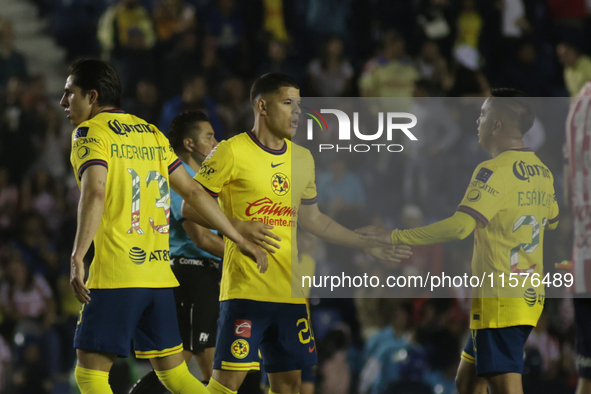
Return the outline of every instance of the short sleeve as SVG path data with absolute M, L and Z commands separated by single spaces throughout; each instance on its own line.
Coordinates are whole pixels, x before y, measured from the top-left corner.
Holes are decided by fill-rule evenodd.
M 478 166 L 474 172 L 470 184 L 460 205 L 457 210 L 465 213 L 471 216 L 485 227 L 493 217 L 501 210 L 507 200 L 505 184 L 502 173 L 485 162 Z
M 308 153 L 307 160 L 306 158 L 307 164 L 305 167 L 308 172 L 308 181 L 302 195 L 301 204 L 306 205 L 312 205 L 317 203 L 317 190 L 315 182 L 315 166 L 314 161 L 312 156 Z
M 108 164 L 109 160 L 108 155 L 107 143 L 99 128 L 90 126 L 92 127 L 78 127 L 74 132 L 72 138 L 72 147 L 70 160 L 78 181 L 79 182 L 85 170 L 91 166 L 95 165 L 99 165 L 108 169 Z
M 171 174 L 177 169 L 182 166 L 182 163 L 175 153 L 171 145 L 169 143 L 168 152 L 169 152 L 167 156 L 168 160 L 168 171 L 169 175 Z
M 556 197 L 556 194 L 554 193 L 549 215 L 548 224 L 548 229 L 552 230 L 556 228 L 558 226 L 559 216 L 559 208 Z
M 219 194 L 224 185 L 230 182 L 232 178 L 232 173 L 234 166 L 234 155 L 230 145 L 227 141 L 222 141 L 210 154 L 203 163 L 198 173 L 195 178 L 205 189 L 208 193 L 214 197 L 218 197 Z
M 154 129 L 157 136 L 157 140 L 159 144 L 166 153 L 166 163 L 168 170 L 169 175 L 171 174 L 182 165 L 182 163 L 174 151 L 173 148 L 168 139 L 156 126 L 151 124 L 149 127 Z

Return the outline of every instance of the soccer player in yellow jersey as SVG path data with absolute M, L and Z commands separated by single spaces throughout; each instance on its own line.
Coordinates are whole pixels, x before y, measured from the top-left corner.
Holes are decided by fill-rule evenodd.
M 457 211 L 452 217 L 425 227 L 401 231 L 367 227 L 356 231 L 369 238 L 396 245 L 424 245 L 463 239 L 474 231 L 474 252 L 472 262 L 473 275 L 479 276 L 493 274 L 497 284 L 492 287 L 485 282 L 482 289 L 474 288 L 470 326 L 472 334 L 462 356 L 456 380 L 459 394 L 486 394 L 488 385 L 492 394 L 523 394 L 521 379 L 523 364 L 523 347 L 532 328 L 536 325 L 544 305 L 544 285 L 538 282 L 539 286 L 526 275 L 537 274 L 538 278 L 543 279 L 543 244 L 544 230 L 557 228 L 559 215 L 551 173 L 530 149 L 524 147 L 522 136 L 531 128 L 535 114 L 523 97 L 524 93 L 511 89 L 492 89 L 491 95 L 482 106 L 478 124 L 479 143 L 494 157 L 480 164 L 474 172 L 471 182 Z M 518 285 L 514 289 L 508 285 L 510 277 L 518 278 Z
M 70 282 L 76 296 L 83 303 L 74 340 L 78 358 L 75 375 L 82 394 L 97 394 L 112 393 L 107 378 L 115 357 L 128 356 L 132 340 L 137 357 L 150 359 L 158 377 L 172 393 L 206 393 L 204 386 L 189 373 L 181 352 L 183 348 L 178 328 L 172 288 L 178 285 L 169 265 L 168 241 L 170 209 L 170 185 L 210 223 L 239 246 L 242 252 L 254 258 L 261 272 L 266 271 L 267 257 L 262 250 L 246 241 L 233 227 L 214 200 L 189 176 L 162 133 L 155 127 L 138 118 L 119 109 L 121 88 L 119 79 L 113 68 L 100 60 L 84 59 L 70 67 L 61 103 L 76 129 L 73 133 L 71 160 L 81 192 L 78 210 L 77 230 L 71 260 Z M 95 254 L 86 284 L 83 259 L 94 240 Z
M 327 241 L 365 250 L 378 258 L 396 260 L 409 256 L 409 248 L 384 247 L 376 242 L 362 240 L 360 236 L 338 224 L 318 210 L 313 158 L 308 150 L 290 142 L 290 138 L 298 123 L 300 94 L 297 82 L 288 76 L 270 72 L 257 79 L 252 86 L 250 98 L 255 114 L 255 122 L 253 130 L 220 143 L 209 158 L 205 160 L 196 178 L 212 195 L 217 196 L 222 210 L 238 226 L 240 221 L 259 221 L 274 226 L 272 232 L 280 238 L 279 249 L 269 256 L 269 270 L 263 275 L 252 269 L 243 254 L 231 240 L 226 240 L 220 298 L 220 310 L 213 376 L 207 388 L 211 393 L 222 394 L 236 393 L 248 371 L 260 369 L 258 354 L 259 348 L 270 382 L 270 394 L 292 394 L 300 392 L 301 371 L 317 364 L 315 346 L 308 320 L 303 290 L 300 286 L 298 297 L 292 298 L 292 261 L 297 263 L 295 232 L 297 222 L 305 230 Z M 199 220 L 186 205 L 182 216 L 191 220 Z M 264 246 L 265 240 L 260 240 L 259 245 Z

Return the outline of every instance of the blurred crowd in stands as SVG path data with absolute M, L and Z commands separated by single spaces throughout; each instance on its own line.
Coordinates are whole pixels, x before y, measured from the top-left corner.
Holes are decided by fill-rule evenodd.
M 82 57 L 98 57 L 110 61 L 119 71 L 123 85 L 123 108 L 166 131 L 175 115 L 187 110 L 202 110 L 208 114 L 219 141 L 251 129 L 254 118 L 248 97 L 252 80 L 264 73 L 274 71 L 289 74 L 301 84 L 301 97 L 485 97 L 491 87 L 513 87 L 539 97 L 569 97 L 591 78 L 591 5 L 583 0 L 125 0 L 35 0 L 40 17 L 48 21 L 48 31 L 67 51 L 69 61 Z M 27 59 L 14 48 L 14 29 L 9 20 L 0 20 L 0 393 L 64 393 L 76 358 L 71 344 L 80 307 L 69 286 L 69 257 L 75 232 L 78 191 L 69 162 L 71 129 L 55 98 L 47 93 L 44 76 L 27 72 Z M 449 299 L 312 299 L 312 318 L 319 350 L 318 389 L 319 394 L 395 393 L 403 387 L 416 387 L 416 393 L 454 393 L 454 374 L 468 334 L 469 294 L 456 293 Z M 425 134 L 425 140 L 438 141 L 372 163 L 372 167 L 349 160 L 333 160 L 318 168 L 319 205 L 332 216 L 352 228 L 371 223 L 401 228 L 416 227 L 451 215 L 460 201 L 475 165 L 489 157 L 478 148 L 475 122 L 479 111 L 457 113 L 453 123 L 436 135 Z M 526 393 L 574 393 L 575 377 L 572 308 L 569 299 L 547 299 L 546 311 L 527 344 L 524 384 Z M 461 243 L 415 248 L 413 258 L 399 268 L 404 273 L 461 269 L 468 273 L 473 246 L 471 237 Z M 561 205 L 563 123 L 541 113 L 527 142 L 554 173 Z M 302 236 L 302 242 L 308 242 L 316 263 L 360 264 L 379 274 L 381 265 L 355 253 L 327 246 L 312 237 Z M 563 206 L 559 230 L 547 235 L 545 263 L 551 273 L 556 262 L 570 259 L 571 219 Z M 115 392 L 125 392 L 134 378 L 129 362 L 120 374 L 113 373 Z M 382 205 L 364 212 L 373 193 L 380 193 Z

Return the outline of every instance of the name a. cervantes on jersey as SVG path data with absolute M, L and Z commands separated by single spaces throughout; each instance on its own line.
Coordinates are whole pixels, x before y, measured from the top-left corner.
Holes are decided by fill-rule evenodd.
M 284 206 L 281 202 L 275 202 L 268 197 L 265 197 L 248 204 L 244 214 L 254 221 L 260 221 L 266 224 L 277 226 L 293 227 L 296 225 L 296 221 L 291 219 L 297 216 L 297 207 Z

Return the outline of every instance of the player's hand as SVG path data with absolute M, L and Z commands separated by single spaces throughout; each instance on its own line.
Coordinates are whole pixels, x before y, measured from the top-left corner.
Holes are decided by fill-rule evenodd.
M 76 297 L 80 302 L 84 304 L 88 304 L 91 299 L 89 295 L 90 291 L 85 284 L 84 281 L 85 272 L 84 263 L 82 260 L 78 260 L 72 257 L 71 261 L 70 284 L 73 290 Z
M 392 231 L 388 229 L 375 226 L 372 225 L 353 230 L 358 234 L 362 235 L 361 238 L 362 239 L 370 241 L 374 241 L 378 243 L 388 245 L 392 245 L 392 239 L 391 237 Z
M 275 253 L 280 247 L 280 245 L 272 240 L 280 242 L 281 238 L 270 231 L 268 231 L 275 227 L 258 221 L 244 221 L 238 226 L 236 226 L 237 231 L 248 241 L 257 245 L 271 253 Z
M 408 246 L 399 245 L 399 246 L 391 246 L 384 246 L 365 248 L 364 251 L 376 259 L 381 260 L 390 261 L 396 263 L 400 263 L 402 259 L 407 259 L 412 255 L 411 248 Z
M 266 273 L 268 266 L 268 260 L 266 252 L 264 250 L 243 238 L 243 242 L 237 243 L 237 245 L 240 251 L 245 255 L 253 259 L 256 263 L 260 273 Z

